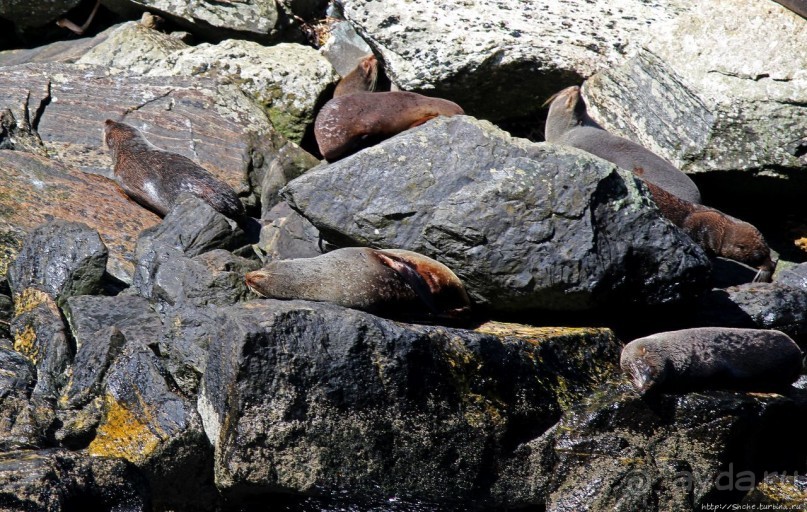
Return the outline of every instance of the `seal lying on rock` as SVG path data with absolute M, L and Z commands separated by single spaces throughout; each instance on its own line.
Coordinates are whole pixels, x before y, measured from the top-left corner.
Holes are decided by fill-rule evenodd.
M 448 100 L 424 96 L 416 93 L 400 91 L 389 92 L 357 92 L 334 98 L 327 102 L 318 114 L 315 123 L 314 132 L 320 152 L 328 161 L 334 161 L 362 147 L 366 147 L 423 123 L 439 115 L 450 116 L 464 114 L 462 108 Z
M 294 259 L 272 262 L 260 270 L 247 273 L 245 278 L 247 286 L 261 296 L 279 299 L 296 299 L 331 302 L 346 307 L 363 310 L 381 316 L 434 323 L 466 323 L 470 312 L 470 301 L 462 283 L 448 267 L 428 257 L 406 250 L 379 250 L 368 248 L 343 248 L 312 258 Z
M 742 389 L 756 391 L 771 391 L 787 387 L 797 379 L 802 369 L 802 352 L 793 340 L 780 331 L 736 328 L 706 327 L 659 333 L 634 340 L 624 347 L 621 354 L 620 365 L 638 391 L 642 393 L 653 390 L 676 390 L 680 391 L 715 388 Z
M 164 217 L 176 203 L 181 193 L 186 192 L 201 198 L 219 212 L 235 220 L 239 220 L 245 217 L 244 207 L 233 189 L 185 156 L 161 150 L 146 140 L 139 130 L 127 124 L 105 120 L 105 140 L 112 153 L 114 164 L 114 175 L 117 182 L 127 195 L 140 204 Z
M 645 181 L 656 185 L 676 196 L 696 204 L 701 202 L 700 192 L 694 182 L 684 173 L 667 161 L 643 147 L 629 140 L 609 133 L 596 123 L 587 113 L 587 109 L 578 86 L 571 86 L 557 93 L 546 102 L 550 104 L 545 130 L 545 140 L 549 142 L 571 146 L 588 152 L 613 163 L 622 168 L 632 172 L 640 168 L 643 172 L 640 177 Z
M 370 54 L 360 60 L 357 66 L 349 73 L 340 80 L 335 89 L 333 95 L 334 98 L 358 92 L 372 92 L 376 90 L 379 69 L 378 68 L 378 62 L 374 54 Z
M 715 209 L 686 201 L 651 183 L 645 182 L 662 214 L 685 232 L 710 254 L 734 260 L 758 269 L 759 271 L 754 281 L 770 281 L 775 267 L 770 250 L 762 235 L 753 225 L 725 214 Z

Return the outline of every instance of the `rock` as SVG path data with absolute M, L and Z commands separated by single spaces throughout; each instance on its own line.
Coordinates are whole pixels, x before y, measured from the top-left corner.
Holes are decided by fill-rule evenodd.
M 0 294 L 0 338 L 10 337 L 9 327 L 11 319 L 13 315 L 13 303 L 11 298 L 7 295 Z
M 399 88 L 447 98 L 461 105 L 468 114 L 492 120 L 529 116 L 537 112 L 544 100 L 563 86 L 577 83 L 596 72 L 622 63 L 642 41 L 655 35 L 655 27 L 674 18 L 688 1 L 650 3 L 639 0 L 592 0 L 584 2 L 573 0 L 537 3 L 506 0 L 493 3 L 453 0 L 437 3 L 426 0 L 391 4 L 369 0 L 346 0 L 341 3 L 345 16 L 376 51 L 384 63 L 389 77 Z
M 498 458 L 514 445 L 532 439 L 553 424 L 565 404 L 588 393 L 614 371 L 619 345 L 608 330 L 549 330 L 488 326 L 507 335 L 403 324 L 332 305 L 299 301 L 260 300 L 225 308 L 216 343 L 211 344 L 198 405 L 206 433 L 215 447 L 216 484 L 223 492 L 269 492 L 379 496 L 401 495 L 429 502 L 478 504 L 488 500 L 487 483 L 496 475 Z
M 120 330 L 127 342 L 139 346 L 156 346 L 163 334 L 160 318 L 144 298 L 135 296 L 119 295 L 114 297 L 92 296 L 74 297 L 68 300 L 64 311 L 79 353 L 87 342 L 92 345 L 105 345 L 109 340 L 109 328 L 114 327 Z M 91 353 L 96 349 L 90 348 Z
M 84 171 L 111 176 L 113 166 L 109 152 L 102 142 L 104 121 L 109 118 L 130 124 L 141 130 L 149 141 L 160 148 L 186 156 L 232 187 L 248 205 L 258 202 L 259 190 L 253 189 L 249 175 L 256 161 L 269 162 L 276 149 L 285 145 L 285 140 L 275 132 L 265 114 L 234 85 L 197 77 L 147 77 L 128 75 L 108 75 L 103 68 L 73 64 L 30 64 L 0 68 L 0 110 L 9 109 L 17 120 L 31 119 L 30 127 L 41 139 L 48 155 L 64 164 L 77 167 Z M 70 120 L 71 130 L 64 130 L 65 118 Z
M 3 178 L 0 182 L 0 276 L 7 274 L 7 267 L 20 251 L 26 232 L 54 218 L 83 223 L 99 232 L 101 239 L 109 252 L 107 271 L 116 278 L 126 282 L 131 282 L 136 237 L 140 231 L 159 222 L 159 217 L 129 200 L 112 181 L 104 177 L 85 174 L 76 169 L 64 166 L 45 158 L 21 151 L 0 150 L 0 166 L 3 170 Z
M 99 331 L 90 339 L 82 343 L 76 354 L 71 374 L 59 401 L 60 408 L 81 408 L 101 394 L 103 381 L 109 367 L 121 352 L 125 343 L 125 338 L 120 330 L 113 326 Z
M 162 244 L 181 251 L 189 258 L 214 249 L 235 249 L 247 243 L 246 235 L 242 229 L 237 226 L 235 222 L 218 212 L 204 200 L 196 196 L 188 194 L 183 194 L 161 223 L 141 233 L 138 243 Z
M 282 201 L 278 192 L 290 181 L 298 177 L 321 162 L 318 159 L 295 144 L 289 143 L 278 151 L 275 157 L 271 160 L 261 182 L 261 202 L 262 218 L 266 218 L 269 211 Z
M 33 391 L 34 395 L 55 401 L 66 380 L 65 372 L 72 359 L 72 352 L 63 320 L 55 300 L 45 292 L 32 288 L 26 288 L 15 295 L 15 315 L 11 322 L 11 332 L 13 336 L 15 350 L 27 358 L 36 367 L 36 383 Z
M 748 283 L 721 290 L 714 290 L 700 299 L 695 307 L 694 321 L 697 325 L 708 326 L 742 327 L 779 330 L 790 336 L 802 347 L 807 346 L 807 291 L 775 283 Z
M 91 506 L 100 510 L 135 512 L 147 512 L 150 508 L 150 494 L 148 486 L 140 474 L 129 464 L 119 459 L 92 457 L 79 453 L 58 449 L 35 451 L 23 450 L 0 453 L 0 506 L 4 510 L 39 512 L 69 510 L 71 505 L 84 508 Z
M 129 16 L 146 10 L 156 12 L 179 25 L 203 36 L 216 39 L 233 38 L 257 39 L 266 42 L 277 36 L 278 22 L 278 11 L 275 1 L 263 0 L 247 0 L 231 3 L 222 3 L 211 0 L 205 0 L 197 2 L 175 2 L 171 0 L 103 0 L 104 6 L 124 16 Z
M 807 23 L 784 8 L 769 2 L 744 2 L 740 0 L 720 0 L 707 4 L 696 2 L 674 23 L 659 26 L 643 51 L 622 66 L 604 71 L 586 82 L 585 93 L 591 105 L 591 115 L 607 129 L 636 141 L 668 159 L 686 172 L 735 171 L 784 177 L 800 173 L 807 162 L 807 106 L 807 77 L 802 73 L 807 63 L 807 49 L 800 43 L 807 35 Z
M 792 287 L 807 292 L 807 263 L 802 263 L 786 269 L 774 277 L 776 282 L 781 285 Z
M 47 409 L 47 405 L 35 398 L 31 400 L 31 395 L 36 379 L 36 370 L 31 362 L 25 356 L 14 350 L 12 341 L 0 338 L 0 450 L 6 451 L 15 449 L 37 447 L 42 445 L 45 439 L 45 431 L 46 426 L 40 423 L 42 410 Z M 46 411 L 45 418 L 49 416 Z
M 127 345 L 123 353 L 113 364 L 108 373 L 104 402 L 104 418 L 88 448 L 88 454 L 94 457 L 115 457 L 127 460 L 143 471 L 154 493 L 154 508 L 169 509 L 181 506 L 201 510 L 213 509 L 216 500 L 213 494 L 209 446 L 201 430 L 199 419 L 188 402 L 171 390 L 156 356 L 148 348 Z
M 35 228 L 25 240 L 19 254 L 9 268 L 8 277 L 9 284 L 15 297 L 32 288 L 40 290 L 52 296 L 61 305 L 71 296 L 98 293 L 102 287 L 102 280 L 106 268 L 108 252 L 97 231 L 82 223 L 56 220 Z
M 46 62 L 74 63 L 90 50 L 107 39 L 120 25 L 116 25 L 103 31 L 95 36 L 54 42 L 46 45 L 28 49 L 14 49 L 0 52 L 0 66 L 9 66 L 29 63 Z
M 52 22 L 80 4 L 82 0 L 53 0 L 44 2 L 38 1 L 32 2 L 24 0 L 9 0 L 0 4 L 0 18 L 8 20 L 12 22 L 20 29 L 27 29 L 41 27 Z
M 619 303 L 661 304 L 681 299 L 704 287 L 709 264 L 702 250 L 663 217 L 633 179 L 605 162 L 569 148 L 512 138 L 488 123 L 463 116 L 437 119 L 335 163 L 319 167 L 290 182 L 281 195 L 320 230 L 324 238 L 340 245 L 402 248 L 434 258 L 455 271 L 476 303 L 500 312 L 516 312 L 534 309 L 581 310 Z
M 803 398 L 723 392 L 677 395 L 661 395 L 654 401 L 643 400 L 621 387 L 612 386 L 586 399 L 566 413 L 558 425 L 543 436 L 518 448 L 509 469 L 531 481 L 521 488 L 522 496 L 509 505 L 513 507 L 545 506 L 547 511 L 648 510 L 682 510 L 701 509 L 705 504 L 732 503 L 737 491 L 748 491 L 765 471 L 772 471 L 776 467 L 801 468 L 807 445 L 797 434 L 796 422 L 807 414 Z
M 807 502 L 807 476 L 797 474 L 791 475 L 783 473 L 775 473 L 768 475 L 743 499 L 741 503 L 760 510 L 766 507 L 773 509 L 777 508 L 784 509 L 796 509 Z
M 287 203 L 281 202 L 267 213 L 261 231 L 257 250 L 259 250 L 264 264 L 268 262 L 287 259 L 315 257 L 322 253 L 319 248 L 319 231 L 304 217 L 289 207 Z
M 343 77 L 352 71 L 360 59 L 373 52 L 369 45 L 358 34 L 349 22 L 345 21 L 338 21 L 330 25 L 328 39 L 320 50 L 323 55 L 328 59 L 339 75 Z

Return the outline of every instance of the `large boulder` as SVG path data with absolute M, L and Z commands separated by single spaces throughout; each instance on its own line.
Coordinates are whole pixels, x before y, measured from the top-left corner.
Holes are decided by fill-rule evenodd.
M 486 122 L 460 116 L 439 118 L 333 164 L 321 166 L 292 181 L 281 193 L 291 206 L 308 218 L 327 239 L 343 245 L 402 248 L 425 254 L 448 266 L 460 277 L 475 302 L 494 310 L 511 312 L 535 309 L 582 310 L 615 303 L 667 303 L 703 289 L 709 268 L 707 257 L 687 236 L 661 216 L 645 189 L 631 176 L 604 161 L 577 150 L 514 138 Z
M 802 174 L 807 162 L 807 78 L 803 71 L 807 65 L 807 50 L 802 42 L 807 38 L 807 21 L 772 1 L 717 0 L 712 2 L 695 2 L 676 22 L 658 27 L 643 51 L 622 66 L 606 70 L 587 81 L 585 89 L 591 115 L 609 130 L 637 141 L 673 162 L 687 172 L 736 171 L 782 177 Z
M 228 494 L 293 493 L 364 496 L 398 495 L 445 503 L 489 502 L 488 485 L 497 472 L 498 461 L 515 446 L 537 436 L 556 422 L 565 405 L 589 393 L 614 372 L 619 344 L 608 330 L 516 329 L 500 325 L 486 328 L 498 335 L 464 330 L 401 324 L 333 305 L 309 302 L 264 300 L 237 305 L 224 310 L 216 343 L 211 345 L 198 405 L 208 437 L 215 446 L 216 485 Z
M 546 98 L 564 85 L 570 85 L 599 71 L 622 63 L 637 45 L 654 34 L 656 25 L 669 22 L 689 2 L 685 0 L 649 3 L 641 0 L 561 0 L 550 2 L 526 2 L 515 0 L 484 2 L 415 0 L 410 2 L 380 2 L 369 0 L 345 0 L 341 2 L 345 16 L 379 54 L 391 79 L 404 90 L 425 91 L 432 95 L 446 97 L 460 104 L 468 114 L 493 120 L 528 116 L 538 111 Z

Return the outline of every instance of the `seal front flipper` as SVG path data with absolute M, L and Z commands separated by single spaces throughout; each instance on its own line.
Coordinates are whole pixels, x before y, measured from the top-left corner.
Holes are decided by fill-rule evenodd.
M 416 267 L 402 258 L 398 256 L 380 251 L 375 251 L 375 254 L 381 263 L 394 270 L 415 293 L 421 301 L 434 316 L 440 316 L 435 304 L 430 287 L 423 277 L 418 272 Z

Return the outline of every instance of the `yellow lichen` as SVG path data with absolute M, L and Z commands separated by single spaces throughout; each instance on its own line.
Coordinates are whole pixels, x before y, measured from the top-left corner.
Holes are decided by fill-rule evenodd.
M 140 418 L 109 394 L 105 396 L 105 407 L 106 413 L 104 421 L 99 427 L 95 438 L 88 447 L 89 454 L 93 456 L 103 456 L 123 458 L 135 464 L 144 463 L 164 439 L 158 427 L 146 419 Z
M 52 301 L 51 297 L 46 292 L 33 288 L 27 288 L 14 297 L 14 315 L 19 316 L 32 310 L 43 303 Z
M 553 338 L 564 336 L 570 336 L 581 337 L 598 335 L 608 331 L 608 329 L 602 328 L 549 327 L 538 327 L 512 323 L 491 321 L 476 328 L 475 331 L 484 334 L 490 334 L 500 337 L 515 337 L 536 345 Z
M 28 325 L 20 332 L 14 334 L 14 350 L 20 353 L 32 362 L 32 364 L 37 365 L 39 358 L 39 348 L 36 343 L 37 337 L 35 332 L 32 326 Z

